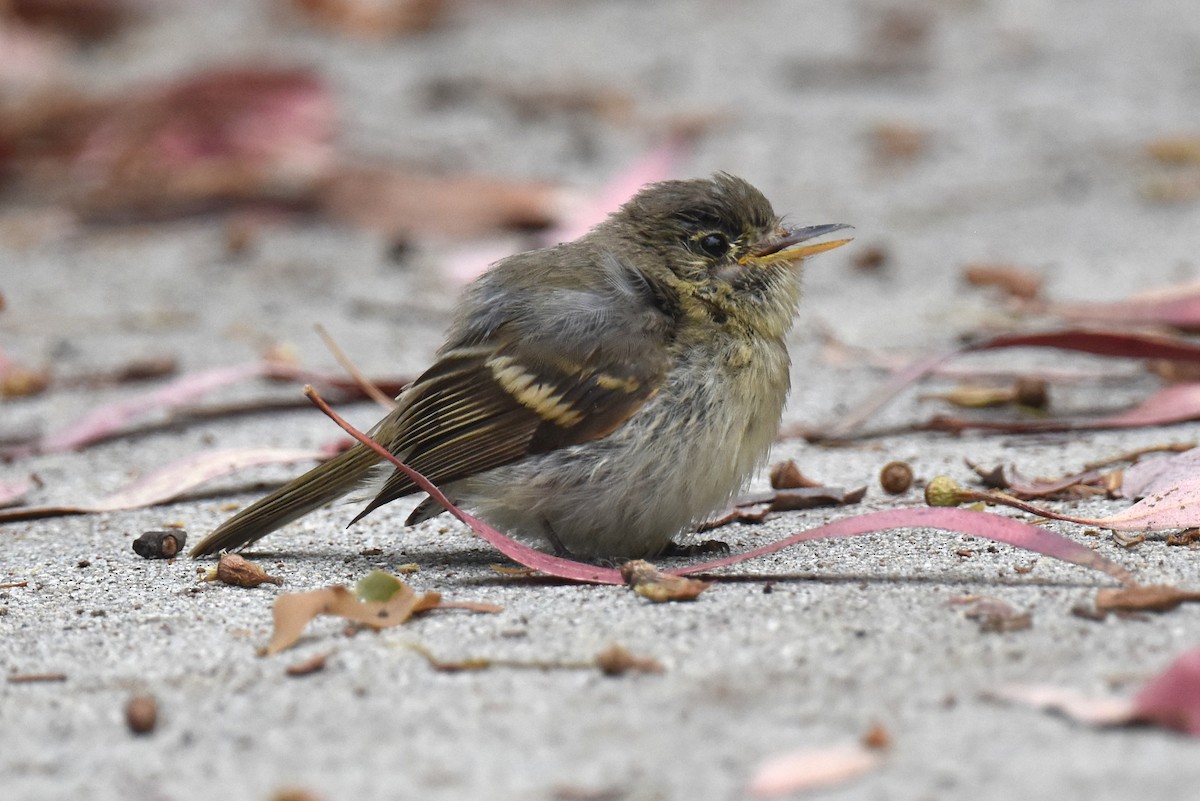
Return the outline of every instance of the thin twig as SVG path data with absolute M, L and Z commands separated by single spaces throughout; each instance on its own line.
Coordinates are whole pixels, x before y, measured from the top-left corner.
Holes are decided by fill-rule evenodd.
M 317 323 L 313 326 L 339 364 L 353 379 L 366 395 L 382 407 L 390 411 L 396 408 L 396 402 L 384 393 L 360 371 L 344 351 L 321 324 Z

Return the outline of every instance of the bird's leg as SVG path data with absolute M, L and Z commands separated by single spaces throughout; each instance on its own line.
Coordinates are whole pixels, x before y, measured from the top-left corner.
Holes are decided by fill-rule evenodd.
M 564 545 L 547 518 L 543 518 L 542 522 L 543 532 L 544 535 L 551 545 L 555 556 L 562 558 L 573 558 L 572 554 Z
M 681 543 L 672 540 L 664 548 L 660 556 L 669 558 L 701 556 L 715 554 L 728 554 L 731 548 L 725 541 L 714 539 L 706 539 L 697 542 Z

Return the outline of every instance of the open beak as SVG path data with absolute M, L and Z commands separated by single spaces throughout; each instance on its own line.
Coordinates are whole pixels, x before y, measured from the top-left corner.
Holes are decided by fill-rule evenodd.
M 831 250 L 849 243 L 852 239 L 848 238 L 801 245 L 815 238 L 840 230 L 853 228 L 845 224 L 827 224 L 797 228 L 781 231 L 782 235 L 759 244 L 747 255 L 740 260 L 743 264 L 749 262 L 761 266 L 783 261 L 791 262 L 798 261 L 806 257 Z

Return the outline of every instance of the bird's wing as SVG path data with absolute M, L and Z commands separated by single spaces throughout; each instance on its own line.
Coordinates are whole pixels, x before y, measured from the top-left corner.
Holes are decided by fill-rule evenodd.
M 597 439 L 615 430 L 659 390 L 671 364 L 663 314 L 640 286 L 609 282 L 594 289 L 538 293 L 533 311 L 515 302 L 511 315 L 483 342 L 451 348 L 406 391 L 400 407 L 374 429 L 375 438 L 436 484 L 444 484 L 509 463 L 524 457 Z M 397 469 L 355 521 L 380 506 L 417 490 L 408 477 Z M 560 306 L 576 310 L 568 315 Z

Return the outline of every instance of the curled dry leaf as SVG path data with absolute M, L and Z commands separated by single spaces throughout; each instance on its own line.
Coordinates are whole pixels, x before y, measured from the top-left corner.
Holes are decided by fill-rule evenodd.
M 400 625 L 416 614 L 440 607 L 465 608 L 480 612 L 497 612 L 500 608 L 490 604 L 444 603 L 438 593 L 419 594 L 397 577 L 375 570 L 360 581 L 353 592 L 344 586 L 336 585 L 313 591 L 281 594 L 276 600 L 273 608 L 274 630 L 271 640 L 263 651 L 263 655 L 271 655 L 291 647 L 299 638 L 310 621 L 321 614 L 336 615 L 359 626 L 379 630 Z
M 846 782 L 874 769 L 882 762 L 881 752 L 856 743 L 837 746 L 802 749 L 774 756 L 759 764 L 750 780 L 748 789 L 751 795 L 762 798 L 787 795 Z
M 821 484 L 806 477 L 802 472 L 794 459 L 789 459 L 785 462 L 780 462 L 771 466 L 769 473 L 770 486 L 774 489 L 812 488 L 821 486 Z
M 282 585 L 282 579 L 270 575 L 260 566 L 236 554 L 224 553 L 220 557 L 216 567 L 208 569 L 203 577 L 203 581 L 209 582 L 216 581 L 236 586 L 251 588 L 267 583 Z
M 1158 612 L 1171 610 L 1186 602 L 1200 601 L 1200 592 L 1182 590 L 1169 585 L 1131 585 L 1120 589 L 1106 588 L 1097 591 L 1095 602 L 1096 609 L 1102 612 L 1113 611 L 1151 611 Z
M 675 575 L 661 573 L 653 564 L 644 560 L 631 560 L 621 565 L 621 574 L 628 586 L 640 595 L 656 603 L 671 601 L 691 601 L 710 586 L 712 582 L 685 578 Z

